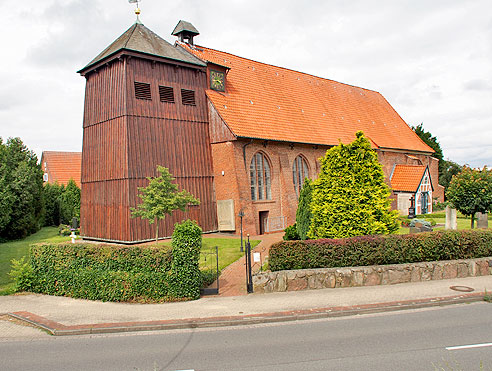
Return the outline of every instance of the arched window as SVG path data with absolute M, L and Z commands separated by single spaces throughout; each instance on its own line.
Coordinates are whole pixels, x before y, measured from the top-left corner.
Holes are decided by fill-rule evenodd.
M 271 174 L 270 165 L 268 161 L 266 156 L 261 152 L 257 152 L 253 157 L 251 161 L 250 168 L 251 194 L 252 201 L 259 200 L 271 200 Z
M 308 166 L 306 160 L 300 155 L 295 158 L 293 165 L 293 184 L 298 198 L 300 193 L 305 179 L 309 177 Z

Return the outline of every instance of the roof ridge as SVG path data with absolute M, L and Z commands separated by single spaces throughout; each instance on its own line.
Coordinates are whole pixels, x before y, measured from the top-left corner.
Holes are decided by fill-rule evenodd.
M 319 76 L 309 73 L 296 70 L 267 63 L 258 61 L 250 58 L 243 57 L 238 55 L 207 47 L 199 45 L 194 45 L 194 49 L 197 49 L 198 52 L 200 52 L 199 48 L 205 50 L 209 50 L 229 55 L 256 63 L 263 65 L 277 68 L 288 71 L 297 73 L 315 78 L 332 82 L 342 85 L 360 89 L 371 92 L 376 93 L 382 96 L 380 92 L 370 89 L 355 85 L 345 83 L 335 80 Z

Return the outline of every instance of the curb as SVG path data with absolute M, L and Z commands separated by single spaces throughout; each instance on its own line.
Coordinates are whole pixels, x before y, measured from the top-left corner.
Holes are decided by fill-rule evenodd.
M 64 325 L 29 312 L 22 312 L 6 313 L 10 317 L 28 323 L 55 336 L 98 334 L 117 333 L 139 331 L 147 331 L 202 328 L 234 326 L 294 321 L 348 316 L 404 310 L 482 301 L 485 295 L 485 291 L 480 293 L 466 294 L 452 296 L 394 302 L 390 302 L 352 306 L 319 308 L 302 310 L 235 316 L 230 316 L 153 321 L 106 323 L 74 325 Z

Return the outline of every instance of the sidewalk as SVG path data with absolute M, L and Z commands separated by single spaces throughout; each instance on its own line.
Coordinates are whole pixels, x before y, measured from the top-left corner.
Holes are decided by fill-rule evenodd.
M 136 304 L 101 302 L 33 294 L 0 297 L 0 316 L 7 313 L 9 318 L 13 318 L 30 323 L 55 335 L 68 335 L 98 333 L 221 326 L 286 321 L 348 315 L 477 301 L 482 300 L 485 292 L 492 293 L 492 276 L 484 276 L 383 286 L 355 287 L 266 294 L 254 294 L 239 296 L 225 296 L 205 297 L 195 301 L 158 304 Z M 464 286 L 474 288 L 473 292 L 468 293 L 451 290 L 450 286 Z

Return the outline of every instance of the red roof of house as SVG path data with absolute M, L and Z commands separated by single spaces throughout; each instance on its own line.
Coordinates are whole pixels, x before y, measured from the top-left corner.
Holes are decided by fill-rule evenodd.
M 391 178 L 391 187 L 393 191 L 413 192 L 412 193 L 417 191 L 421 182 L 423 177 L 426 170 L 426 166 L 420 165 L 396 165 L 393 171 Z
M 226 93 L 207 90 L 208 97 L 222 118 L 237 137 L 243 137 L 315 144 L 334 145 L 351 142 L 355 139 L 355 133 L 361 129 L 372 142 L 374 147 L 400 149 L 432 153 L 432 149 L 423 142 L 404 121 L 380 93 L 295 71 L 258 62 L 223 52 L 199 46 L 191 47 L 187 44 L 177 43 L 203 60 L 229 68 L 226 79 Z
M 47 151 L 43 151 L 41 158 L 41 167 L 44 173 L 48 174 L 48 182 L 52 184 L 56 182 L 61 185 L 67 185 L 70 179 L 74 180 L 79 188 L 81 185 L 81 152 L 69 152 Z

